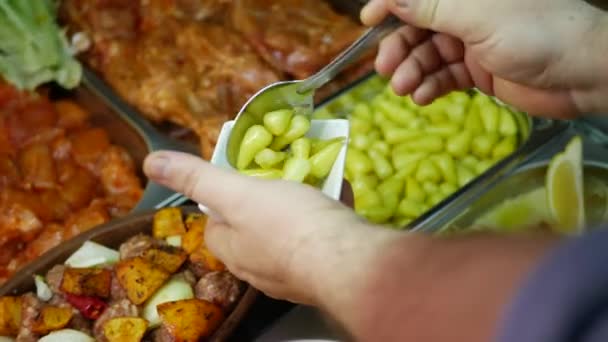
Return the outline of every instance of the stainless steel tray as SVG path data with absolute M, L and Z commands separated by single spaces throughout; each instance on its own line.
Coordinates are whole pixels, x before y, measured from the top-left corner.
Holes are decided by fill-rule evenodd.
M 522 121 L 527 127 L 527 132 L 521 137 L 523 141 L 515 152 L 492 167 L 468 184 L 412 222 L 408 228 L 413 230 L 433 231 L 442 227 L 464 209 L 473 201 L 487 191 L 500 180 L 507 176 L 519 166 L 531 160 L 549 146 L 553 146 L 550 142 L 560 137 L 570 126 L 570 122 L 543 119 L 524 115 Z M 333 95 L 318 107 L 329 106 L 339 100 L 341 96 L 355 90 L 355 88 L 368 82 L 379 76 L 373 72 Z M 365 96 L 373 96 L 373 93 L 366 93 Z
M 564 149 L 566 145 L 574 135 L 580 135 L 583 139 L 584 167 L 585 180 L 590 176 L 603 181 L 608 181 L 608 141 L 607 136 L 597 136 L 598 132 L 593 133 L 589 130 L 596 130 L 582 121 L 577 121 L 564 133 L 534 158 L 516 168 L 514 171 L 476 199 L 468 203 L 465 209 L 453 217 L 451 221 L 439 228 L 450 228 L 450 231 L 456 231 L 470 227 L 482 215 L 505 200 L 544 185 L 546 168 L 552 157 Z M 436 231 L 435 227 L 427 227 L 420 229 L 426 231 Z M 601 222 L 597 220 L 589 223 L 592 225 Z
M 197 154 L 197 147 L 170 139 L 162 135 L 146 121 L 114 97 L 102 83 L 93 75 L 86 70 L 83 85 L 68 95 L 89 110 L 92 114 L 92 120 L 95 125 L 106 129 L 112 142 L 124 147 L 134 159 L 141 177 L 145 180 L 142 169 L 143 160 L 148 153 L 162 149 L 170 149 Z M 181 196 L 168 188 L 146 180 L 145 190 L 141 200 L 132 212 L 139 212 L 144 210 L 163 207 Z

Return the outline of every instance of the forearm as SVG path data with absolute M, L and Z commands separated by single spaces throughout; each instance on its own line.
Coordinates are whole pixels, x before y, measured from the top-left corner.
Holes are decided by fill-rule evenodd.
M 479 236 L 462 238 L 442 239 L 413 234 L 397 234 L 388 233 L 372 234 L 359 242 L 364 248 L 353 247 L 356 243 L 350 242 L 351 247 L 345 249 L 360 252 L 351 254 L 351 262 L 357 267 L 335 268 L 333 274 L 346 276 L 326 280 L 326 295 L 320 304 L 358 340 L 406 341 L 489 341 L 495 333 L 503 311 L 523 278 L 554 243 L 555 239 L 550 237 L 528 238 Z

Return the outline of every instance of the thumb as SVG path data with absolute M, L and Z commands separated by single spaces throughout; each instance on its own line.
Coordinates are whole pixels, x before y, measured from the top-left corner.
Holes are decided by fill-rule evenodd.
M 398 17 L 406 23 L 416 27 L 449 34 L 457 37 L 463 39 L 466 34 L 470 33 L 470 27 L 474 27 L 474 18 L 483 18 L 486 16 L 479 16 L 482 5 L 480 0 L 476 1 L 472 0 L 467 1 L 445 0 L 372 0 L 362 9 L 361 20 L 368 25 L 374 25 L 379 23 L 382 18 L 386 16 L 389 12 Z
M 196 156 L 186 153 L 167 151 L 159 151 L 150 154 L 144 162 L 144 173 L 152 180 L 185 195 L 195 201 L 204 204 L 225 218 L 227 214 L 233 213 L 236 208 L 242 207 L 239 203 L 245 203 L 256 190 L 259 180 L 243 176 L 233 171 L 216 167 Z

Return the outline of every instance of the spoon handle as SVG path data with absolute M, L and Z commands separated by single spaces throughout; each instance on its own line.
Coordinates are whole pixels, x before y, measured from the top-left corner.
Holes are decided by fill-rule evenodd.
M 372 46 L 376 45 L 383 37 L 403 24 L 397 17 L 390 15 L 379 24 L 369 29 L 358 39 L 331 62 L 318 72 L 302 82 L 298 89 L 298 93 L 306 93 L 319 88 L 331 80 L 343 70 L 348 65 L 359 57 Z

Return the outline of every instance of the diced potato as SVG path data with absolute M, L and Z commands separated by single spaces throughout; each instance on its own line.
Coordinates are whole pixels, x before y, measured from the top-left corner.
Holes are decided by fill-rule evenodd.
M 66 327 L 72 318 L 73 314 L 72 309 L 53 306 L 46 306 L 41 309 L 40 314 L 33 323 L 32 328 L 33 332 L 39 335 L 44 335 L 56 330 Z
M 157 309 L 164 326 L 169 332 L 175 342 L 195 342 L 211 335 L 223 320 L 223 314 L 220 307 L 204 300 L 198 299 L 183 300 L 165 303 L 158 305 Z
M 105 336 L 109 342 L 136 342 L 141 341 L 147 329 L 148 325 L 147 321 L 145 319 L 136 317 L 119 317 L 108 320 L 103 327 L 103 331 Z
M 170 276 L 170 273 L 148 261 L 142 258 L 138 257 L 131 259 L 123 260 L 118 263 L 115 268 L 118 280 L 120 284 L 127 292 L 127 296 L 134 304 L 138 305 L 143 303 L 159 289 L 167 280 Z
M 169 236 L 181 235 L 186 232 L 182 218 L 182 213 L 180 209 L 171 207 L 173 208 L 166 208 L 162 209 L 155 213 L 153 223 L 153 236 L 158 239 L 163 239 Z
M 193 253 L 195 250 L 204 244 L 204 233 L 205 227 L 207 223 L 208 218 L 206 215 L 198 214 L 190 214 L 186 220 L 186 225 L 188 229 L 186 233 L 183 238 L 182 244 L 182 248 L 189 254 Z
M 211 271 L 221 271 L 225 270 L 224 264 L 218 259 L 214 256 L 212 254 L 206 247 L 201 246 L 190 255 L 190 261 L 196 264 L 202 265 L 207 269 Z
M 4 296 L 0 298 L 0 335 L 11 336 L 16 336 L 18 332 L 21 321 L 21 310 L 22 302 L 21 297 L 11 296 Z
M 142 254 L 142 258 L 143 258 L 162 268 L 168 272 L 173 273 L 177 271 L 186 260 L 188 256 L 182 249 L 168 246 L 169 247 L 156 248 L 152 248 L 147 250 Z
M 110 294 L 111 282 L 111 271 L 107 269 L 93 268 L 73 268 L 69 267 L 65 269 L 63 276 L 60 289 L 66 293 L 81 296 L 91 296 L 104 298 L 108 298 Z

